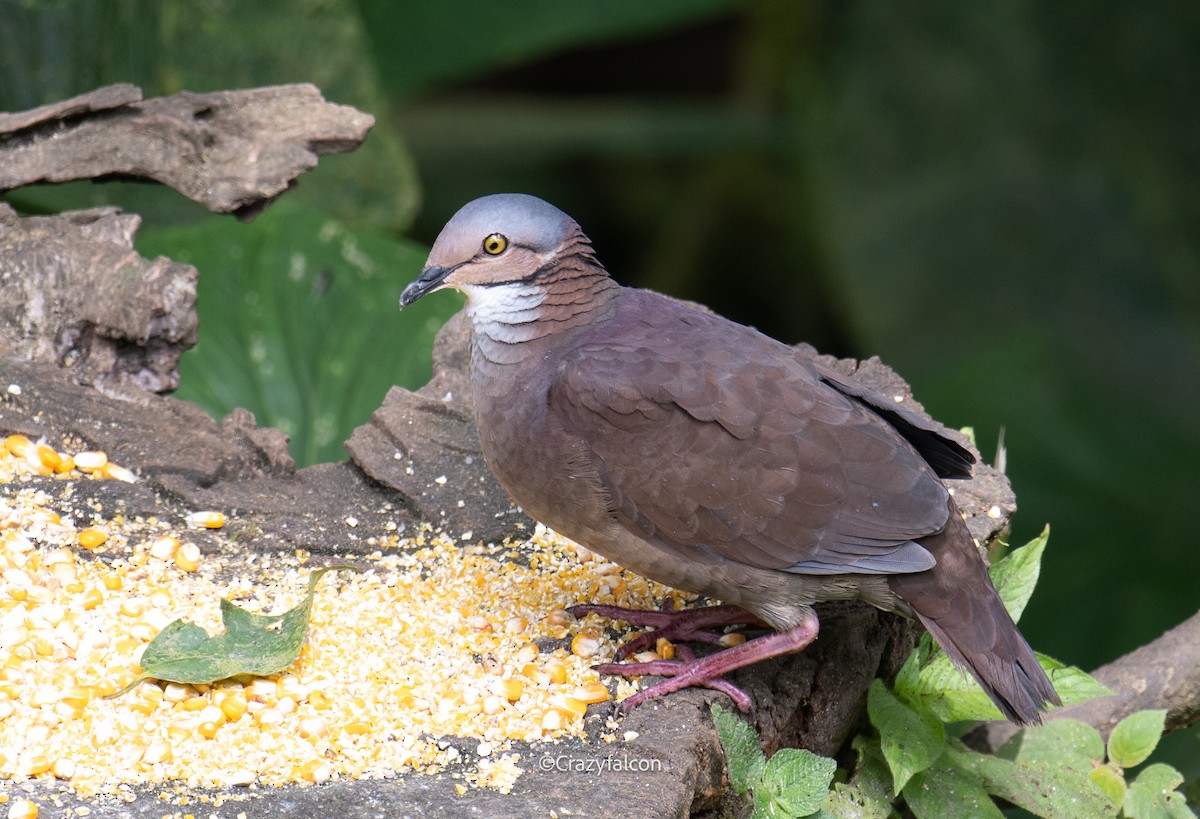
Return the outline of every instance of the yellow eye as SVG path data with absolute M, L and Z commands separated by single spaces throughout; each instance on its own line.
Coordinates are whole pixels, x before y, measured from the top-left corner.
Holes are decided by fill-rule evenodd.
M 508 240 L 503 234 L 497 233 L 493 233 L 485 238 L 482 244 L 482 248 L 485 253 L 493 256 L 498 255 L 505 251 L 508 246 Z

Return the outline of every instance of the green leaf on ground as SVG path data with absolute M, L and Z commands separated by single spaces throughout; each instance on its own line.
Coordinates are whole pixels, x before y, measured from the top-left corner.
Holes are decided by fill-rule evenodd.
M 993 564 L 990 570 L 991 579 L 1014 622 L 1019 620 L 1036 586 L 1040 573 L 1040 565 L 1049 536 L 1050 528 L 1048 524 L 1039 535 L 1023 547 L 1014 550 Z
M 148 679 L 191 684 L 206 684 L 241 674 L 264 676 L 282 671 L 297 659 L 306 634 L 317 583 L 326 572 L 341 569 L 357 570 L 353 566 L 339 565 L 317 569 L 311 572 L 304 601 L 279 615 L 262 615 L 249 612 L 224 599 L 219 602 L 225 632 L 210 636 L 203 628 L 179 619 L 167 625 L 146 648 L 141 659 L 142 673 L 123 689 L 108 695 L 107 699 L 119 697 Z
M 1129 768 L 1140 764 L 1148 758 L 1158 744 L 1163 734 L 1167 711 L 1163 709 L 1141 711 L 1130 715 L 1121 720 L 1114 728 L 1108 740 L 1107 749 L 1109 760 L 1122 768 Z
M 875 679 L 868 693 L 868 711 L 871 723 L 878 729 L 881 739 L 881 748 L 893 777 L 893 792 L 898 794 L 913 775 L 927 768 L 938 758 L 945 746 L 944 724 L 932 713 L 915 710 L 890 691 L 881 680 Z
M 731 784 L 737 793 L 744 794 L 748 789 L 757 787 L 766 764 L 765 757 L 761 749 L 759 738 L 754 729 L 738 717 L 714 704 L 711 709 L 718 736 L 725 753 Z
M 755 816 L 772 817 L 782 816 L 795 817 L 809 816 L 821 810 L 829 796 L 829 787 L 836 770 L 836 762 L 830 758 L 819 756 L 805 749 L 788 749 L 778 750 L 767 762 L 762 772 L 761 782 L 754 788 Z

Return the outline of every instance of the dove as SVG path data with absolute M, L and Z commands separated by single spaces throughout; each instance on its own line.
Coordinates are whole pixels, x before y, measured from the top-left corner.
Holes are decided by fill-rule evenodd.
M 546 526 L 646 578 L 722 601 L 721 606 L 670 612 L 587 605 L 576 607 L 655 629 L 626 643 L 618 659 L 660 637 L 717 644 L 724 625 L 762 622 L 768 633 L 700 657 L 686 650 L 678 660 L 603 664 L 601 672 L 665 677 L 624 701 L 625 708 L 694 685 L 725 691 L 743 711 L 752 706 L 746 694 L 724 678 L 729 672 L 777 655 L 800 651 L 818 637 L 817 602 L 855 599 L 920 620 L 953 662 L 972 675 L 1009 720 L 1030 725 L 1059 698 L 1031 649 L 1006 611 L 945 481 L 970 477 L 974 457 L 936 424 L 792 348 L 749 327 L 651 291 L 620 286 L 601 264 L 588 237 L 571 217 L 542 199 L 522 194 L 496 194 L 468 202 L 443 227 L 420 274 L 401 294 L 401 309 L 433 291 L 451 287 L 464 293 L 471 327 L 470 378 L 475 423 L 486 464 L 517 505 Z

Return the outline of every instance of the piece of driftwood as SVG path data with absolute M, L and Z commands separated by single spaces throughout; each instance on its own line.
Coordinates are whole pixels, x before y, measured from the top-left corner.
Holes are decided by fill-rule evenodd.
M 109 86 L 66 101 L 15 114 L 0 114 L 0 192 L 31 184 L 118 177 L 145 179 L 165 184 L 214 212 L 251 217 L 293 185 L 297 176 L 315 166 L 320 155 L 346 152 L 359 146 L 374 123 L 374 118 L 355 109 L 326 102 L 315 85 L 297 84 L 254 89 L 205 93 L 181 92 L 170 96 L 143 100 L 140 90 L 130 85 Z

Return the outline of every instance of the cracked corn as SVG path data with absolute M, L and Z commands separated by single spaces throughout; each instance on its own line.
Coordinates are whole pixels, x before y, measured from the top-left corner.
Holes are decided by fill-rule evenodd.
M 35 455 L 22 443 L 0 462 L 0 677 L 0 779 L 59 778 L 80 794 L 129 793 L 129 786 L 175 781 L 191 787 L 308 782 L 385 776 L 391 772 L 461 770 L 471 784 L 508 789 L 522 769 L 513 741 L 540 741 L 582 733 L 586 707 L 613 696 L 589 666 L 611 656 L 616 644 L 595 626 L 574 623 L 563 607 L 585 600 L 640 607 L 683 594 L 627 573 L 544 529 L 518 548 L 529 566 L 507 560 L 513 548 L 455 545 L 453 538 L 425 533 L 413 541 L 386 540 L 404 551 L 367 557 L 363 573 L 340 572 L 319 586 L 308 638 L 298 661 L 281 675 L 199 686 L 147 682 L 115 701 L 100 699 L 131 679 L 143 647 L 169 622 L 182 616 L 213 632 L 219 630 L 218 599 L 229 596 L 248 610 L 284 610 L 300 600 L 307 572 L 301 558 L 286 555 L 226 557 L 199 554 L 182 524 L 96 515 L 90 520 L 73 520 L 47 492 L 21 483 Z M 488 750 L 472 769 L 446 737 L 471 737 Z M 636 689 L 635 683 L 608 680 L 619 699 Z M 275 581 L 252 581 L 269 562 Z

